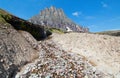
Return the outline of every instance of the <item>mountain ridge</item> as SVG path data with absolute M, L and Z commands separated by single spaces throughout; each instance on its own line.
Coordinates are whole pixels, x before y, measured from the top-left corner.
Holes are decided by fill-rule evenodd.
M 29 19 L 29 22 L 31 22 L 35 24 L 44 25 L 50 27 L 61 29 L 61 30 L 66 31 L 67 30 L 75 32 L 89 32 L 89 29 L 87 28 L 85 28 L 76 24 L 66 16 L 63 10 L 58 8 L 58 10 L 56 7 L 52 6 L 49 8 L 47 8 L 41 11 L 40 14 L 36 15 Z

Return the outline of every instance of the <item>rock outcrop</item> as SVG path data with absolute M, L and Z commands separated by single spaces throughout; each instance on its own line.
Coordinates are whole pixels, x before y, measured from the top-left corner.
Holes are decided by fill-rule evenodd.
M 0 78 L 14 78 L 14 77 L 21 67 L 28 63 L 32 61 L 36 58 L 38 58 L 39 54 L 38 56 L 38 50 L 39 50 L 36 39 L 40 40 L 41 39 L 45 37 L 43 36 L 47 36 L 46 32 L 42 26 L 36 25 L 28 22 L 24 20 L 14 16 L 8 13 L 3 10 L 0 9 Z M 29 34 L 30 33 L 32 34 Z
M 27 42 L 25 38 L 17 31 L 9 24 L 5 25 L 7 24 L 0 24 L 0 72 L 1 70 L 0 77 L 3 78 L 14 78 L 14 76 L 21 66 L 25 65 L 27 62 L 31 62 L 34 59 L 38 57 L 38 55 L 37 50 L 32 47 L 29 42 Z M 8 26 L 10 27 L 7 27 Z M 4 28 L 5 27 L 7 28 Z
M 3 10 L 0 10 L 0 15 L 2 23 L 6 23 L 6 22 L 12 25 L 12 27 L 13 27 L 17 30 L 23 30 L 29 32 L 35 39 L 39 40 L 43 39 L 52 34 L 52 33 L 43 26 L 41 25 L 34 24 L 22 19 L 10 14 Z
M 46 9 L 41 11 L 40 14 L 33 16 L 30 20 L 29 18 L 29 22 L 31 22 L 35 24 L 44 25 L 49 27 L 61 29 L 61 30 L 66 31 L 66 30 L 69 26 L 70 30 L 72 30 L 74 32 L 89 32 L 89 29 L 88 28 L 84 28 L 76 24 L 71 20 L 68 18 L 67 17 L 64 13 L 62 9 L 56 9 L 55 7 L 51 6 L 50 8 L 46 8 Z

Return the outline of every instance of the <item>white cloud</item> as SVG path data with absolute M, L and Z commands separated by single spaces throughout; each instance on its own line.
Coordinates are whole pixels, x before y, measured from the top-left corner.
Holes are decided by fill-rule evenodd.
M 107 8 L 108 6 L 109 5 L 104 2 L 101 2 L 101 4 L 103 8 Z
M 71 14 L 74 16 L 78 17 L 83 13 L 81 12 L 77 12 L 77 11 Z

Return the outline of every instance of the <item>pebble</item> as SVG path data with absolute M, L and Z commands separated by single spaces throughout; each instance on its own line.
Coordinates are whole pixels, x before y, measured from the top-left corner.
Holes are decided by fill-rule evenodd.
M 88 78 L 87 74 L 84 78 Z
M 3 64 L 4 60 L 5 59 L 1 59 L 0 62 L 2 62 Z
M 0 71 L 0 74 L 2 74 L 2 71 Z
M 0 45 L 0 49 L 2 49 L 2 45 Z

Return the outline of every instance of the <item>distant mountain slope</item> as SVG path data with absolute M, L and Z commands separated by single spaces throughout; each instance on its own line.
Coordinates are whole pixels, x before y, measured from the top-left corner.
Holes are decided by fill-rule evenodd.
M 96 34 L 108 35 L 115 36 L 120 36 L 120 30 L 111 30 L 113 31 L 109 31 L 97 32 Z
M 73 30 L 71 31 L 78 32 L 87 32 L 90 30 L 88 28 L 84 28 L 76 24 L 71 20 L 68 18 L 67 17 L 64 13 L 62 9 L 56 9 L 56 8 L 52 6 L 53 7 L 47 8 L 46 9 L 41 11 L 40 14 L 33 16 L 30 20 L 29 18 L 29 22 L 31 22 L 35 24 L 44 25 L 50 27 L 61 29 L 61 30 L 66 31 L 66 29 L 70 31 Z

